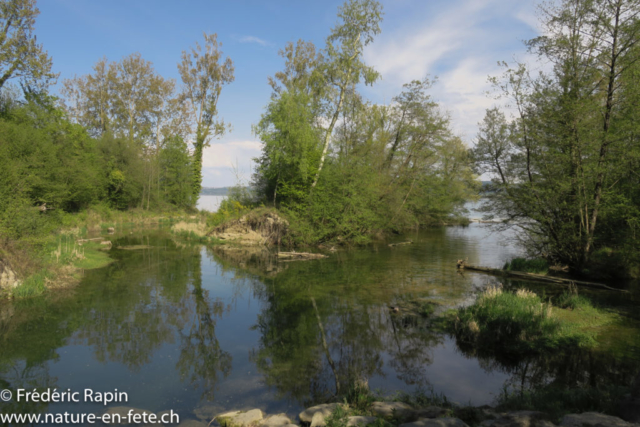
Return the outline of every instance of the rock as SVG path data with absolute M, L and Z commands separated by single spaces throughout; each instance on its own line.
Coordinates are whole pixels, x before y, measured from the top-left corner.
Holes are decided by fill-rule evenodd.
M 298 415 L 302 422 L 311 423 L 314 415 L 315 414 L 321 412 L 325 417 L 329 416 L 339 405 L 344 406 L 338 403 L 332 403 L 330 404 L 323 404 L 311 407 L 306 409 Z
M 115 228 L 113 227 L 108 227 L 107 230 L 108 233 L 111 234 L 115 233 Z
M 369 424 L 373 423 L 378 419 L 377 417 L 367 416 L 349 416 L 348 419 L 347 423 L 347 427 L 362 426 L 366 426 Z
M 495 419 L 483 421 L 480 425 L 482 427 L 555 427 L 555 424 L 551 423 L 548 419 L 549 418 L 547 414 L 541 412 L 531 411 L 518 411 L 514 412 L 499 414 Z
M 311 422 L 310 427 L 324 427 L 326 424 L 326 418 L 331 414 L 326 414 L 322 411 L 318 411 L 313 414 L 313 416 Z
M 15 288 L 21 284 L 17 277 L 15 271 L 11 267 L 8 262 L 0 259 L 0 290 L 5 289 L 10 290 Z
M 216 419 L 222 427 L 245 427 L 254 424 L 258 424 L 263 418 L 263 412 L 259 409 L 253 409 L 248 411 L 233 411 L 217 415 Z
M 638 425 L 627 422 L 619 418 L 602 414 L 600 413 L 591 412 L 587 413 L 566 415 L 562 419 L 559 425 L 561 427 L 637 427 Z
M 456 418 L 452 418 L 446 417 L 448 418 L 426 419 L 421 419 L 417 421 L 410 423 L 401 424 L 399 427 L 470 427 L 461 420 Z
M 109 250 L 112 246 L 112 242 L 107 240 L 108 241 L 101 241 L 100 244 L 102 246 L 104 246 L 108 248 Z
M 401 402 L 374 402 L 371 406 L 371 412 L 376 416 L 386 419 L 390 419 L 395 418 L 402 421 L 411 421 L 416 420 L 416 411 L 408 404 Z
M 108 409 L 105 413 L 111 415 L 112 417 L 110 422 L 104 424 L 115 424 L 126 425 L 133 424 L 133 420 L 129 420 L 129 414 L 134 415 L 141 414 L 139 415 L 145 414 L 149 415 L 154 413 L 151 411 L 131 407 L 123 406 L 116 406 Z
M 413 411 L 413 416 L 415 419 L 430 418 L 435 418 L 442 417 L 448 414 L 449 410 L 440 407 L 434 406 L 430 406 L 430 407 L 419 409 Z
M 178 427 L 207 427 L 207 423 L 204 422 L 191 419 L 187 419 L 180 423 Z
M 281 414 L 273 415 L 266 418 L 261 422 L 260 426 L 271 427 L 279 427 L 293 424 L 291 420 L 283 413 Z

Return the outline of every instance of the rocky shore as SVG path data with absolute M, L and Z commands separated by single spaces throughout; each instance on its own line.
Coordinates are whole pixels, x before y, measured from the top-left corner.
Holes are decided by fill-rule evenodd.
M 640 423 L 632 423 L 616 417 L 594 412 L 566 415 L 555 424 L 546 413 L 531 411 L 518 411 L 501 413 L 488 406 L 473 409 L 474 415 L 466 422 L 456 416 L 457 412 L 451 409 L 434 406 L 416 408 L 402 402 L 392 401 L 379 401 L 372 403 L 366 414 L 360 411 L 350 409 L 348 405 L 337 403 L 322 404 L 308 408 L 298 414 L 297 419 L 292 419 L 286 414 L 265 414 L 261 409 L 239 410 L 214 414 L 214 407 L 202 407 L 195 410 L 193 419 L 181 419 L 178 427 L 206 427 L 217 424 L 223 427 L 352 427 L 373 425 L 377 427 L 470 427 L 474 426 L 485 427 L 640 427 Z M 132 410 L 138 413 L 153 413 L 142 409 L 120 406 L 110 408 L 106 413 L 113 414 L 120 414 L 124 417 Z M 159 417 L 167 411 L 157 413 Z

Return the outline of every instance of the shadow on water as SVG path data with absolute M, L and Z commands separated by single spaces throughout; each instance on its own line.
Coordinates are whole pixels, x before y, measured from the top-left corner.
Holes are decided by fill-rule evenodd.
M 456 272 L 454 260 L 467 257 L 474 263 L 498 267 L 517 252 L 502 236 L 489 233 L 480 224 L 464 228 L 439 228 L 398 238 L 414 240 L 412 245 L 393 248 L 383 245 L 336 252 L 325 260 L 281 263 L 266 249 L 217 246 L 207 248 L 177 243 L 164 231 L 117 239 L 111 253 L 118 261 L 101 270 L 87 271 L 82 283 L 74 289 L 0 305 L 0 388 L 48 388 L 128 392 L 129 402 L 118 403 L 156 411 L 174 409 L 186 418 L 194 418 L 193 409 L 207 404 L 209 412 L 255 407 L 268 411 L 295 414 L 303 406 L 331 399 L 354 383 L 388 391 L 430 388 L 462 403 L 489 404 L 504 387 L 528 389 L 554 383 L 570 386 L 596 385 L 607 381 L 624 385 L 639 371 L 638 319 L 612 327 L 605 350 L 512 360 L 499 354 L 482 354 L 433 327 L 433 319 L 444 310 L 473 302 L 478 289 L 497 279 L 479 274 Z M 101 404 L 87 402 L 79 404 L 42 404 L 31 407 L 1 406 L 2 412 L 97 412 L 105 409 Z M 638 300 L 606 301 L 610 305 L 637 314 Z M 593 295 L 603 301 L 610 297 Z

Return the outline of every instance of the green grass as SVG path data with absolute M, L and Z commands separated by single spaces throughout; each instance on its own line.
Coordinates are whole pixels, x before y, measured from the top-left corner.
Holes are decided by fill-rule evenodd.
M 82 247 L 82 256 L 73 261 L 73 265 L 78 268 L 87 270 L 88 269 L 94 269 L 103 267 L 114 261 L 109 255 L 104 246 L 96 242 L 87 242 Z
M 348 420 L 349 414 L 348 410 L 340 405 L 338 405 L 334 411 L 326 418 L 325 423 L 325 427 L 346 427 Z
M 510 293 L 499 288 L 491 287 L 481 294 L 474 305 L 459 309 L 451 320 L 451 328 L 462 342 L 490 350 L 498 350 L 513 354 L 528 354 L 575 348 L 588 348 L 596 346 L 594 324 L 585 325 L 580 320 L 589 319 L 595 308 L 590 308 L 586 317 L 581 310 L 573 311 L 574 318 L 557 315 L 570 310 L 562 310 L 542 301 L 535 293 L 525 290 Z
M 50 274 L 45 269 L 39 272 L 30 276 L 21 284 L 11 291 L 11 295 L 15 298 L 27 298 L 36 296 L 40 295 L 44 293 L 46 289 L 46 281 Z
M 509 262 L 505 263 L 502 270 L 509 271 L 515 271 L 532 273 L 539 274 L 547 274 L 549 266 L 547 261 L 543 259 L 539 258 L 532 259 L 518 258 L 514 258 Z

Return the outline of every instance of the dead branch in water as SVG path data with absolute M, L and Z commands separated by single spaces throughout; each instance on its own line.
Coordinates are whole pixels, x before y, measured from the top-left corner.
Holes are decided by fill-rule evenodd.
M 278 252 L 278 258 L 282 260 L 305 260 L 318 259 L 327 258 L 327 256 L 322 254 L 315 253 L 295 252 Z
M 469 265 L 463 262 L 461 267 L 460 262 L 458 262 L 458 268 L 463 268 L 469 270 L 481 272 L 494 275 L 512 277 L 527 280 L 551 283 L 566 285 L 577 285 L 586 287 L 602 289 L 620 292 L 630 292 L 626 290 L 613 288 L 603 284 L 599 283 L 576 280 L 542 275 L 538 274 L 514 271 L 510 271 L 499 269 Z

